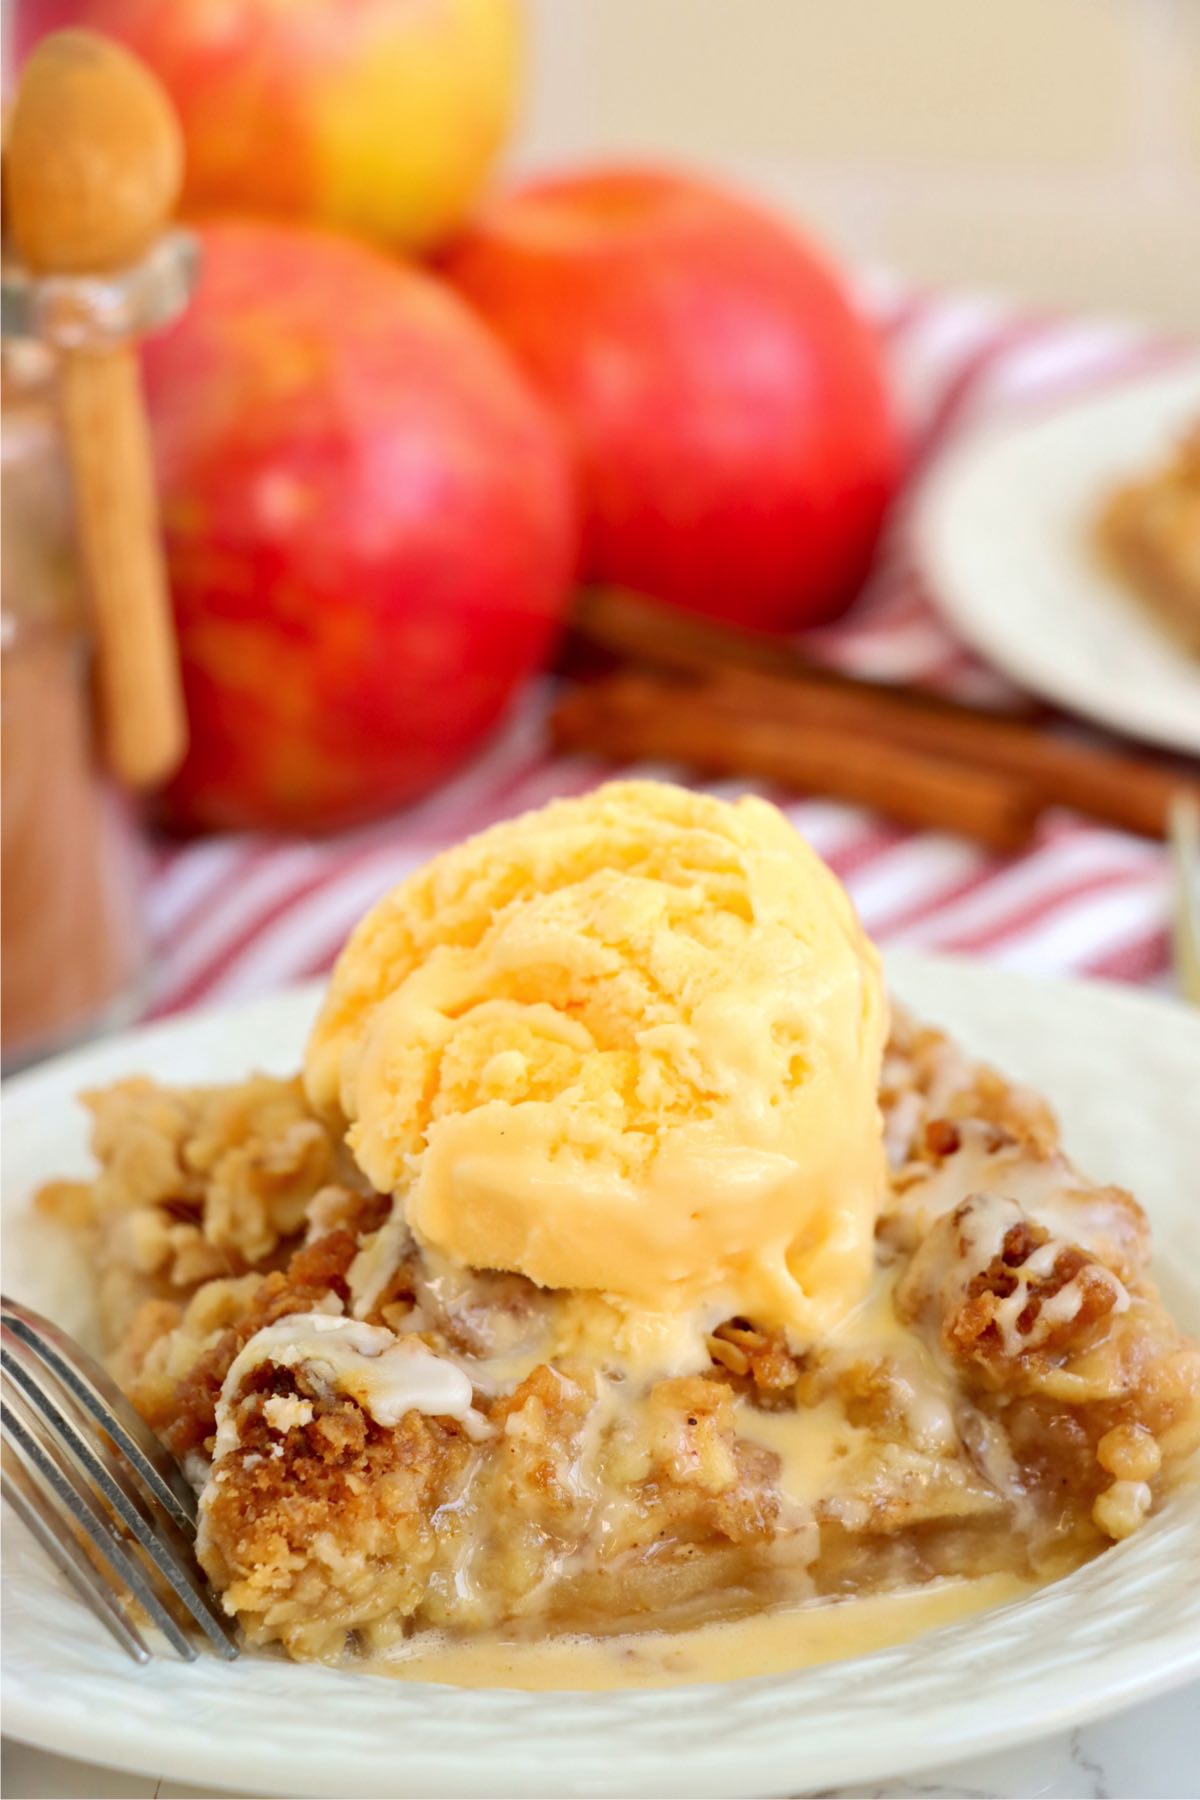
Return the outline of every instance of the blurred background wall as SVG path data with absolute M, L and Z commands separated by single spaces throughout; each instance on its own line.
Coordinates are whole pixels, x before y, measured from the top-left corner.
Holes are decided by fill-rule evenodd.
M 633 153 L 698 162 L 757 187 L 807 219 L 854 259 L 896 268 L 919 282 L 978 285 L 1055 307 L 1131 313 L 1183 330 L 1200 328 L 1200 0 L 530 0 L 534 39 L 527 122 L 514 159 L 521 169 L 547 160 Z

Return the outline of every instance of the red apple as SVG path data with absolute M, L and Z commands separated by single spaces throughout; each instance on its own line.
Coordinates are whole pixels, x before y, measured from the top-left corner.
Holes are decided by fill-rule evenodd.
M 290 227 L 230 221 L 204 230 L 200 289 L 182 321 L 146 347 L 145 365 L 191 733 L 188 759 L 166 798 L 170 815 L 186 827 L 316 829 L 338 826 L 410 801 L 444 777 L 494 724 L 515 688 L 546 657 L 564 608 L 577 547 L 569 466 L 558 430 L 503 351 L 448 289 L 348 239 Z
M 569 429 L 580 467 L 585 509 L 585 574 L 594 580 L 624 584 L 716 618 L 775 631 L 830 620 L 846 608 L 864 577 L 898 470 L 898 447 L 879 350 L 833 269 L 796 230 L 740 200 L 689 177 L 639 169 L 607 169 L 536 182 L 498 200 L 448 253 L 446 270 L 465 297 L 505 340 Z
M 519 82 L 521 24 L 518 0 L 19 0 L 16 25 L 20 51 L 48 29 L 81 24 L 120 39 L 151 67 L 167 87 L 181 118 L 187 149 L 185 201 L 189 209 L 265 212 L 327 223 L 413 249 L 427 247 L 458 225 L 473 201 L 512 122 Z

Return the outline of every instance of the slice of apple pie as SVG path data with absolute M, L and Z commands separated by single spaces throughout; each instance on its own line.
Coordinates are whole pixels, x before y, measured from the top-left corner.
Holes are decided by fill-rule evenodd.
M 1162 466 L 1120 487 L 1105 503 L 1097 520 L 1100 546 L 1110 562 L 1183 647 L 1200 656 L 1200 424 L 1196 423 Z
M 1200 1436 L 1200 1353 L 1169 1321 L 1147 1272 L 1150 1234 L 1130 1195 L 1084 1181 L 1061 1152 L 1051 1115 L 1030 1095 L 960 1057 L 944 1036 L 896 1019 L 881 1089 L 891 1169 L 868 1296 L 827 1340 L 800 1349 L 746 1317 L 723 1318 L 701 1336 L 695 1321 L 635 1324 L 597 1295 L 541 1289 L 523 1276 L 456 1269 L 405 1239 L 372 1280 L 390 1205 L 345 1169 L 340 1147 L 290 1084 L 261 1077 L 229 1089 L 174 1091 L 135 1081 L 89 1096 L 100 1172 L 91 1185 L 49 1188 L 44 1201 L 86 1234 L 96 1261 L 113 1364 L 137 1405 L 202 1486 L 201 1559 L 253 1642 L 280 1641 L 295 1657 L 337 1657 L 348 1643 L 373 1651 L 423 1627 L 467 1631 L 518 1619 L 562 1630 L 611 1630 L 735 1611 L 786 1597 L 857 1594 L 998 1569 L 1045 1579 L 1138 1528 Z

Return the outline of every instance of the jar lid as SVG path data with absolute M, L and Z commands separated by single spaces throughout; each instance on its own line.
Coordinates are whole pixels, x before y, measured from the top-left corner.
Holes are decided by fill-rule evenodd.
M 33 277 L 17 266 L 6 267 L 0 277 L 0 335 L 5 339 L 34 339 L 61 349 L 100 347 L 132 338 L 164 325 L 183 310 L 194 286 L 199 265 L 199 243 L 191 232 L 176 229 L 159 238 L 140 262 L 105 275 Z

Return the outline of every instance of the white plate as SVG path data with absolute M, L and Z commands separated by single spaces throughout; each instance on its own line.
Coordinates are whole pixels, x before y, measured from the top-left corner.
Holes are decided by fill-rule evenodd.
M 788 1793 L 882 1777 L 1031 1739 L 1178 1683 L 1200 1668 L 1200 1510 L 1194 1489 L 1182 1492 L 1144 1530 L 1069 1578 L 1026 1600 L 864 1659 L 741 1683 L 646 1693 L 526 1694 L 392 1683 L 250 1655 L 236 1665 L 159 1663 L 135 1672 L 11 1520 L 3 1542 L 5 1724 L 12 1735 L 65 1754 L 207 1784 L 290 1794 L 427 1795 L 716 1795 Z M 1181 1320 L 1200 1328 L 1200 1271 L 1195 1172 L 1200 1163 L 1200 1018 L 1166 1003 L 1096 986 L 1046 984 L 975 966 L 898 954 L 890 965 L 894 989 L 929 1018 L 950 1025 L 968 1045 L 1041 1086 L 1061 1108 L 1069 1142 L 1085 1165 L 1134 1187 L 1151 1210 L 1166 1294 Z M 26 1197 L 43 1176 L 87 1168 L 83 1121 L 71 1102 L 77 1088 L 142 1068 L 165 1080 L 221 1080 L 256 1067 L 294 1068 L 316 996 L 310 989 L 234 1010 L 196 1014 L 77 1054 L 10 1084 L 4 1103 L 4 1214 L 8 1289 L 78 1330 L 87 1326 L 80 1273 L 53 1232 L 29 1217 Z
M 1093 519 L 1106 494 L 1123 480 L 1152 469 L 1200 412 L 1200 364 L 1119 387 L 1104 395 L 970 440 L 937 466 L 915 507 L 915 549 L 934 599 L 966 639 L 1019 683 L 1064 707 L 1118 730 L 1179 751 L 1200 754 L 1200 662 L 1179 649 L 1146 609 L 1105 566 L 1093 546 Z

